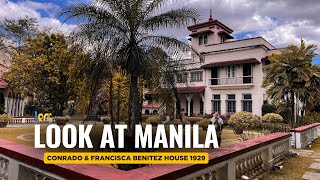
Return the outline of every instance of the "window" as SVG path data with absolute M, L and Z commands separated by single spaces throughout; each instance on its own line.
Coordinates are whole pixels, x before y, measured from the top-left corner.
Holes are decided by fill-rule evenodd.
M 202 71 L 198 71 L 196 72 L 191 72 L 191 82 L 196 82 L 203 81 L 203 72 Z
M 252 112 L 252 95 L 250 94 L 243 94 L 242 107 L 242 109 L 243 111 Z
M 221 96 L 219 95 L 213 95 L 212 106 L 212 112 L 217 112 L 221 113 Z
M 199 36 L 199 45 L 207 44 L 208 42 L 208 36 L 206 35 L 202 36 Z
M 224 43 L 225 42 L 225 38 L 221 36 L 220 39 L 221 37 L 221 43 Z
M 228 78 L 235 77 L 235 66 L 228 66 L 227 71 L 227 76 Z
M 208 42 L 208 36 L 204 36 L 204 44 L 207 44 Z
M 202 45 L 203 43 L 203 37 L 201 35 L 199 38 L 199 45 Z
M 227 95 L 227 113 L 228 115 L 232 115 L 232 114 L 236 113 L 236 97 L 233 93 L 233 95 Z

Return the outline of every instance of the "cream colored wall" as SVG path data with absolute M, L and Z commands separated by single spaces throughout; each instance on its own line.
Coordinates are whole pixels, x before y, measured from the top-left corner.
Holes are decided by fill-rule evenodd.
M 210 28 L 209 27 L 201 28 L 196 31 L 198 32 L 207 30 L 211 30 L 213 33 L 208 35 L 208 42 L 205 46 L 205 44 L 199 45 L 199 38 L 197 37 L 191 38 L 191 44 L 194 49 L 198 51 L 203 51 L 203 49 L 206 49 L 206 45 L 213 44 L 217 44 L 221 43 L 221 40 L 219 35 L 218 34 L 219 32 L 224 31 L 226 31 L 220 28 L 216 25 L 214 26 L 216 27 L 208 29 Z
M 236 112 L 242 111 L 242 104 L 243 94 L 252 94 L 252 106 L 254 114 L 261 116 L 261 108 L 265 99 L 264 100 L 265 89 L 261 87 L 262 85 L 264 75 L 262 67 L 261 59 L 273 54 L 274 53 L 278 54 L 282 52 L 275 48 L 268 42 L 264 39 L 260 37 L 249 39 L 224 43 L 220 43 L 220 37 L 217 33 L 223 29 L 217 29 L 217 27 L 210 29 L 214 33 L 208 36 L 208 45 L 198 45 L 198 37 L 192 38 L 191 43 L 194 49 L 199 53 L 206 53 L 204 62 L 197 65 L 203 65 L 218 62 L 252 58 L 256 58 L 260 63 L 252 66 L 253 83 L 254 85 L 245 89 L 241 88 L 241 84 L 239 87 L 235 86 L 231 88 L 226 87 L 223 89 L 212 89 L 209 84 L 209 80 L 211 77 L 211 73 L 210 69 L 203 69 L 203 82 L 191 82 L 187 83 L 187 86 L 191 87 L 196 86 L 206 86 L 205 91 L 205 102 L 204 108 L 206 114 L 210 114 L 212 110 L 212 94 L 220 94 L 221 98 L 221 108 L 222 114 L 226 114 L 227 109 L 226 104 L 227 94 L 236 94 Z M 243 65 L 235 65 L 235 77 L 243 77 Z M 218 72 L 219 78 L 223 78 L 227 77 L 227 65 L 222 68 L 220 67 Z M 200 105 L 196 105 L 201 101 L 196 97 L 194 97 L 194 113 L 196 114 L 200 109 Z M 184 96 L 181 100 L 181 107 L 186 110 L 186 99 Z M 198 32 L 209 29 L 209 27 L 198 29 Z M 200 62 L 199 58 L 195 56 L 194 62 Z M 178 86 L 185 88 L 186 84 L 180 84 Z

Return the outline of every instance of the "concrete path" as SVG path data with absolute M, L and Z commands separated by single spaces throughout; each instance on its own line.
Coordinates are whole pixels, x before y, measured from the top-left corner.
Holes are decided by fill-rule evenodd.
M 306 150 L 295 150 L 292 152 L 300 154 L 299 155 L 299 156 L 308 157 L 310 157 L 314 159 L 314 161 L 309 168 L 310 171 L 306 172 L 305 173 L 302 178 L 302 179 L 307 180 L 320 180 L 320 151 Z

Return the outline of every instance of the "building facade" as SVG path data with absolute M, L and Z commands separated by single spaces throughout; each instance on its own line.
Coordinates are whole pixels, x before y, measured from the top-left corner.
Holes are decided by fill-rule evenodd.
M 3 79 L 3 74 L 9 71 L 7 66 L 9 65 L 5 65 L 5 61 L 3 60 L 6 58 L 0 51 L 0 106 L 1 110 L 0 111 L 3 113 L 5 113 L 11 116 L 24 116 L 24 109 L 26 104 L 26 100 L 24 99 L 19 95 L 14 94 L 9 87 L 7 82 Z
M 262 105 L 268 101 L 266 94 L 266 90 L 262 87 L 264 76 L 263 67 L 270 62 L 266 58 L 274 53 L 280 53 L 280 51 L 262 37 L 258 37 L 246 39 L 236 40 L 232 37 L 233 30 L 217 20 L 210 19 L 206 22 L 187 27 L 190 32 L 190 39 L 192 47 L 199 54 L 191 53 L 191 58 L 184 60 L 188 66 L 184 72 L 181 72 L 181 77 L 177 77 L 177 85 L 179 93 L 179 97 L 182 110 L 184 115 L 191 116 L 201 114 L 210 114 L 214 112 L 219 112 L 223 115 L 231 115 L 237 112 L 244 111 L 251 112 L 261 117 L 262 113 Z M 186 79 L 183 81 L 180 79 Z

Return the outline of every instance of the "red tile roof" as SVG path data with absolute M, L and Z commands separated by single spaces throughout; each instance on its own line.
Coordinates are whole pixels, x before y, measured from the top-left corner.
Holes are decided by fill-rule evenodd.
M 194 94 L 203 92 L 205 90 L 205 86 L 198 86 L 194 87 L 185 87 L 177 88 L 178 94 Z
M 192 36 L 190 37 L 196 36 L 202 34 L 211 34 L 214 32 L 210 30 L 205 30 L 203 31 L 194 32 L 188 36 Z
M 231 33 L 234 31 L 219 21 L 217 20 L 209 20 L 209 21 L 202 23 L 197 24 L 187 27 L 189 31 L 191 31 L 201 28 L 208 27 L 216 25 L 224 29 L 229 33 Z
M 147 91 L 146 90 L 145 95 L 155 95 L 159 93 L 156 91 Z
M 227 39 L 234 39 L 234 37 L 229 34 L 228 33 L 224 31 L 222 31 L 218 32 L 219 35 L 225 37 Z
M 3 89 L 8 87 L 8 83 L 5 81 L 1 79 L 0 80 L 0 88 Z
M 152 104 L 143 105 L 144 108 L 159 108 L 159 105 L 155 103 L 150 103 Z
M 260 62 L 255 58 L 249 58 L 247 59 L 232 60 L 228 61 L 216 62 L 204 65 L 204 66 L 201 67 L 203 68 L 207 68 L 216 67 L 228 65 L 239 64 L 243 64 L 256 63 L 260 64 Z

